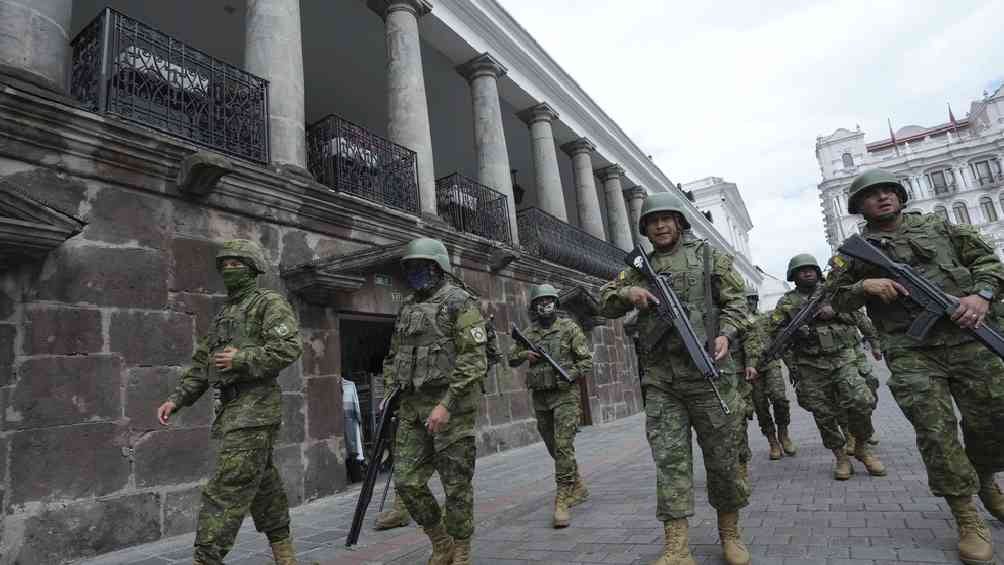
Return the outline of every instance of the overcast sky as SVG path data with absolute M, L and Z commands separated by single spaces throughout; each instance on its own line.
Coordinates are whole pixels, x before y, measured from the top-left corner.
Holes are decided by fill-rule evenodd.
M 815 187 L 821 179 L 814 153 L 815 137 L 860 124 L 868 142 L 888 136 L 887 116 L 896 129 L 909 124 L 932 125 L 947 121 L 947 102 L 960 120 L 974 101 L 1004 78 L 1004 2 L 995 0 L 957 2 L 920 0 L 896 1 L 801 0 L 797 1 L 539 0 L 497 0 L 676 183 L 719 175 L 739 185 L 755 225 L 751 235 L 753 260 L 774 275 L 783 275 L 788 258 L 799 252 L 813 252 L 822 262 L 829 256 Z

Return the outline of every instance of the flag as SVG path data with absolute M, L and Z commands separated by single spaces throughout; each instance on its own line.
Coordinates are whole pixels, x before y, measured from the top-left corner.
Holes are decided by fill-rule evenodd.
M 896 154 L 899 155 L 900 153 L 898 145 L 896 139 L 895 134 L 891 125 L 891 119 L 887 118 L 888 127 L 891 141 L 895 149 Z

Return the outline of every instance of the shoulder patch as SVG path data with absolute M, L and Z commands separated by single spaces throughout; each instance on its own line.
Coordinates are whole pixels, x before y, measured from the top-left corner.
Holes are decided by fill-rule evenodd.
M 472 338 L 475 343 L 480 344 L 486 343 L 487 339 L 487 334 L 486 329 L 480 326 L 476 326 L 469 329 Z
M 290 334 L 290 328 L 284 323 L 273 328 L 272 332 L 280 337 L 284 337 Z

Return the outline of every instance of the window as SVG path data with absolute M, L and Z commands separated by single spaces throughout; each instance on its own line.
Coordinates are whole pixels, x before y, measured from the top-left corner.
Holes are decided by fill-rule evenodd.
M 942 217 L 943 221 L 949 222 L 949 218 L 947 210 L 944 206 L 936 206 L 934 209 L 934 213 Z
M 966 207 L 965 203 L 960 202 L 953 204 L 953 211 L 957 224 L 971 224 L 970 219 L 967 207 Z
M 984 220 L 988 223 L 998 221 L 998 216 L 994 204 L 991 198 L 987 197 L 983 197 L 980 201 L 980 205 Z
M 1001 172 L 1000 163 L 998 159 L 994 158 L 979 161 L 972 163 L 972 168 L 975 178 L 980 186 L 985 186 L 993 183 L 995 179 L 1000 180 Z
M 944 169 L 940 170 L 929 172 L 929 178 L 934 191 L 935 195 L 939 195 L 946 194 L 955 189 L 955 180 L 951 170 L 949 169 Z
M 903 186 L 907 194 L 909 200 L 913 200 L 916 199 L 913 185 L 910 178 L 900 178 L 899 180 L 901 185 Z
M 842 156 L 842 160 L 844 168 L 849 168 L 854 167 L 854 163 L 852 155 L 848 152 L 844 152 Z

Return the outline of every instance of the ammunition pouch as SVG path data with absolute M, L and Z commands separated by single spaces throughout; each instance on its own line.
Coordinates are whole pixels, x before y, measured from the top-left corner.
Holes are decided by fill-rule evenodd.
M 227 404 L 238 398 L 241 394 L 262 384 L 263 380 L 236 382 L 225 384 L 217 382 L 213 386 L 219 390 L 219 397 L 221 405 L 225 406 Z

